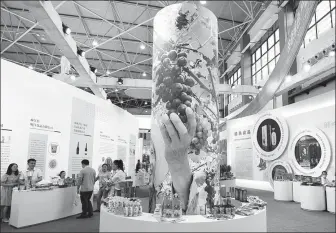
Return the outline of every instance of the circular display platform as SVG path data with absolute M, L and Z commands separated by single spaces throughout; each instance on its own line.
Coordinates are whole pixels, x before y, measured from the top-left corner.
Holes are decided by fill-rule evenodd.
M 151 89 L 145 88 L 130 88 L 126 90 L 125 89 L 125 94 L 133 98 L 138 99 L 151 99 L 152 91 Z
M 184 221 L 178 223 L 158 222 L 150 213 L 145 213 L 141 216 L 135 217 L 130 217 L 118 216 L 108 212 L 106 207 L 102 205 L 100 215 L 100 232 L 210 232 L 267 232 L 267 228 L 266 207 L 255 214 L 251 216 L 244 216 L 236 215 L 234 219 L 230 220 L 216 220 L 207 218 L 201 215 L 189 215 L 183 216 Z

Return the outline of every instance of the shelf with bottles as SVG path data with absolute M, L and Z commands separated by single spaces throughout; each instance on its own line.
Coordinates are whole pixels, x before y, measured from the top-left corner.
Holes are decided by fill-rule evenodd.
M 304 186 L 323 186 L 321 181 L 321 177 L 304 176 L 303 177 L 302 175 L 302 180 L 301 185 Z
M 137 217 L 142 215 L 142 209 L 141 200 L 134 198 L 128 198 L 116 196 L 111 196 L 104 200 L 104 201 L 107 206 L 109 212 L 115 215 L 118 215 L 126 217 Z
M 231 180 L 235 179 L 235 178 L 232 172 L 231 171 L 231 167 L 232 166 L 228 165 L 223 164 L 225 165 L 220 165 L 220 180 Z
M 289 173 L 283 173 L 285 174 L 275 176 L 274 181 L 281 181 L 286 182 L 295 180 L 294 179 L 294 178 L 293 174 Z

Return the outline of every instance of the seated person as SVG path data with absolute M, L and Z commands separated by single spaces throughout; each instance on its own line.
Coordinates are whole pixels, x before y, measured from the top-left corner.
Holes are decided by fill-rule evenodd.
M 32 159 L 28 159 L 27 164 L 28 164 L 28 168 L 27 169 L 22 171 L 20 178 L 20 182 L 21 184 L 30 185 L 36 184 L 42 180 L 42 173 L 40 169 L 36 168 L 35 169 L 36 164 L 36 160 L 31 158 Z
M 66 173 L 65 171 L 61 171 L 58 176 L 59 176 L 57 183 L 59 185 L 65 185 L 65 181 Z
M 321 181 L 322 185 L 326 186 L 331 184 L 331 183 L 327 178 L 327 171 L 323 171 L 321 177 Z

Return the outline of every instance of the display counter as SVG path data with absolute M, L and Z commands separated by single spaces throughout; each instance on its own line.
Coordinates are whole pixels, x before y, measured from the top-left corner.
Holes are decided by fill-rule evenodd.
M 229 187 L 236 187 L 236 179 L 232 179 L 230 180 L 220 180 L 220 185 L 222 185 L 220 186 L 225 185 L 225 186 L 228 190 Z
M 322 211 L 326 210 L 326 201 L 325 188 L 322 186 L 317 186 L 301 185 L 300 188 L 301 192 L 300 196 L 301 204 L 301 208 L 305 210 L 318 211 Z
M 299 203 L 300 203 L 300 197 L 301 189 L 300 191 L 301 183 L 300 181 L 294 181 L 293 184 L 293 201 Z
M 330 212 L 335 214 L 335 187 L 326 187 L 326 191 L 327 205 L 327 210 Z
M 69 187 L 65 188 L 57 188 L 45 191 L 21 191 L 15 190 L 13 191 L 12 200 L 10 220 L 9 224 L 17 228 L 28 226 L 55 220 L 63 218 L 81 213 L 81 204 L 79 196 L 77 194 L 77 187 Z
M 291 181 L 274 181 L 274 199 L 280 201 L 293 201 L 293 182 Z
M 200 215 L 193 215 L 183 216 L 183 221 L 177 223 L 159 222 L 149 213 L 143 213 L 142 216 L 134 217 L 130 217 L 118 216 L 108 212 L 108 208 L 102 205 L 100 215 L 100 232 L 267 232 L 266 206 L 263 210 L 258 211 L 255 215 L 249 216 L 244 216 L 236 215 L 234 219 L 230 220 L 219 220 L 209 219 Z

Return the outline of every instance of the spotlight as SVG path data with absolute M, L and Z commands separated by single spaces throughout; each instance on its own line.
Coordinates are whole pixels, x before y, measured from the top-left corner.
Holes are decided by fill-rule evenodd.
M 303 69 L 306 73 L 307 72 L 311 69 L 310 61 L 309 63 L 310 60 L 307 60 L 309 61 L 303 65 Z
M 249 99 L 253 99 L 253 95 L 252 97 L 250 94 Z
M 329 51 L 329 52 L 328 56 L 333 57 L 335 56 L 335 51 L 331 51 L 333 50 Z
M 145 101 L 145 105 L 149 104 L 147 103 L 149 102 Z
M 118 92 L 118 89 L 115 89 L 115 92 Z
M 106 75 L 110 75 L 110 71 L 108 69 L 106 72 Z
M 257 87 L 260 92 L 262 90 L 262 86 L 259 86 Z
M 200 1 L 200 4 L 205 5 L 206 3 L 206 1 Z
M 93 40 L 92 44 L 95 48 L 98 44 L 99 43 L 95 40 Z
M 287 75 L 285 78 L 285 82 L 290 82 L 292 77 L 291 75 Z
M 144 44 L 141 44 L 140 47 L 140 49 L 144 50 L 146 48 Z
M 324 56 L 328 55 L 327 50 L 325 49 L 322 51 Z
M 235 89 L 236 87 L 233 83 L 231 86 L 232 89 Z
M 124 84 L 123 83 L 123 79 L 122 78 L 118 78 L 117 84 L 118 83 L 120 85 Z
M 122 99 L 120 102 L 121 104 L 125 102 L 123 101 Z
M 70 35 L 71 31 L 71 29 L 69 27 L 62 23 L 62 27 L 63 31 L 65 34 Z
M 95 67 L 91 66 L 90 67 L 91 72 L 96 73 L 97 73 L 97 69 Z
M 146 77 L 147 75 L 144 71 L 142 75 L 144 77 Z
M 85 57 L 85 52 L 81 49 L 77 47 L 77 54 L 82 57 Z
M 71 75 L 70 78 L 72 81 L 75 81 L 76 77 L 73 75 Z
M 29 65 L 28 68 L 32 70 L 35 68 L 31 65 Z

